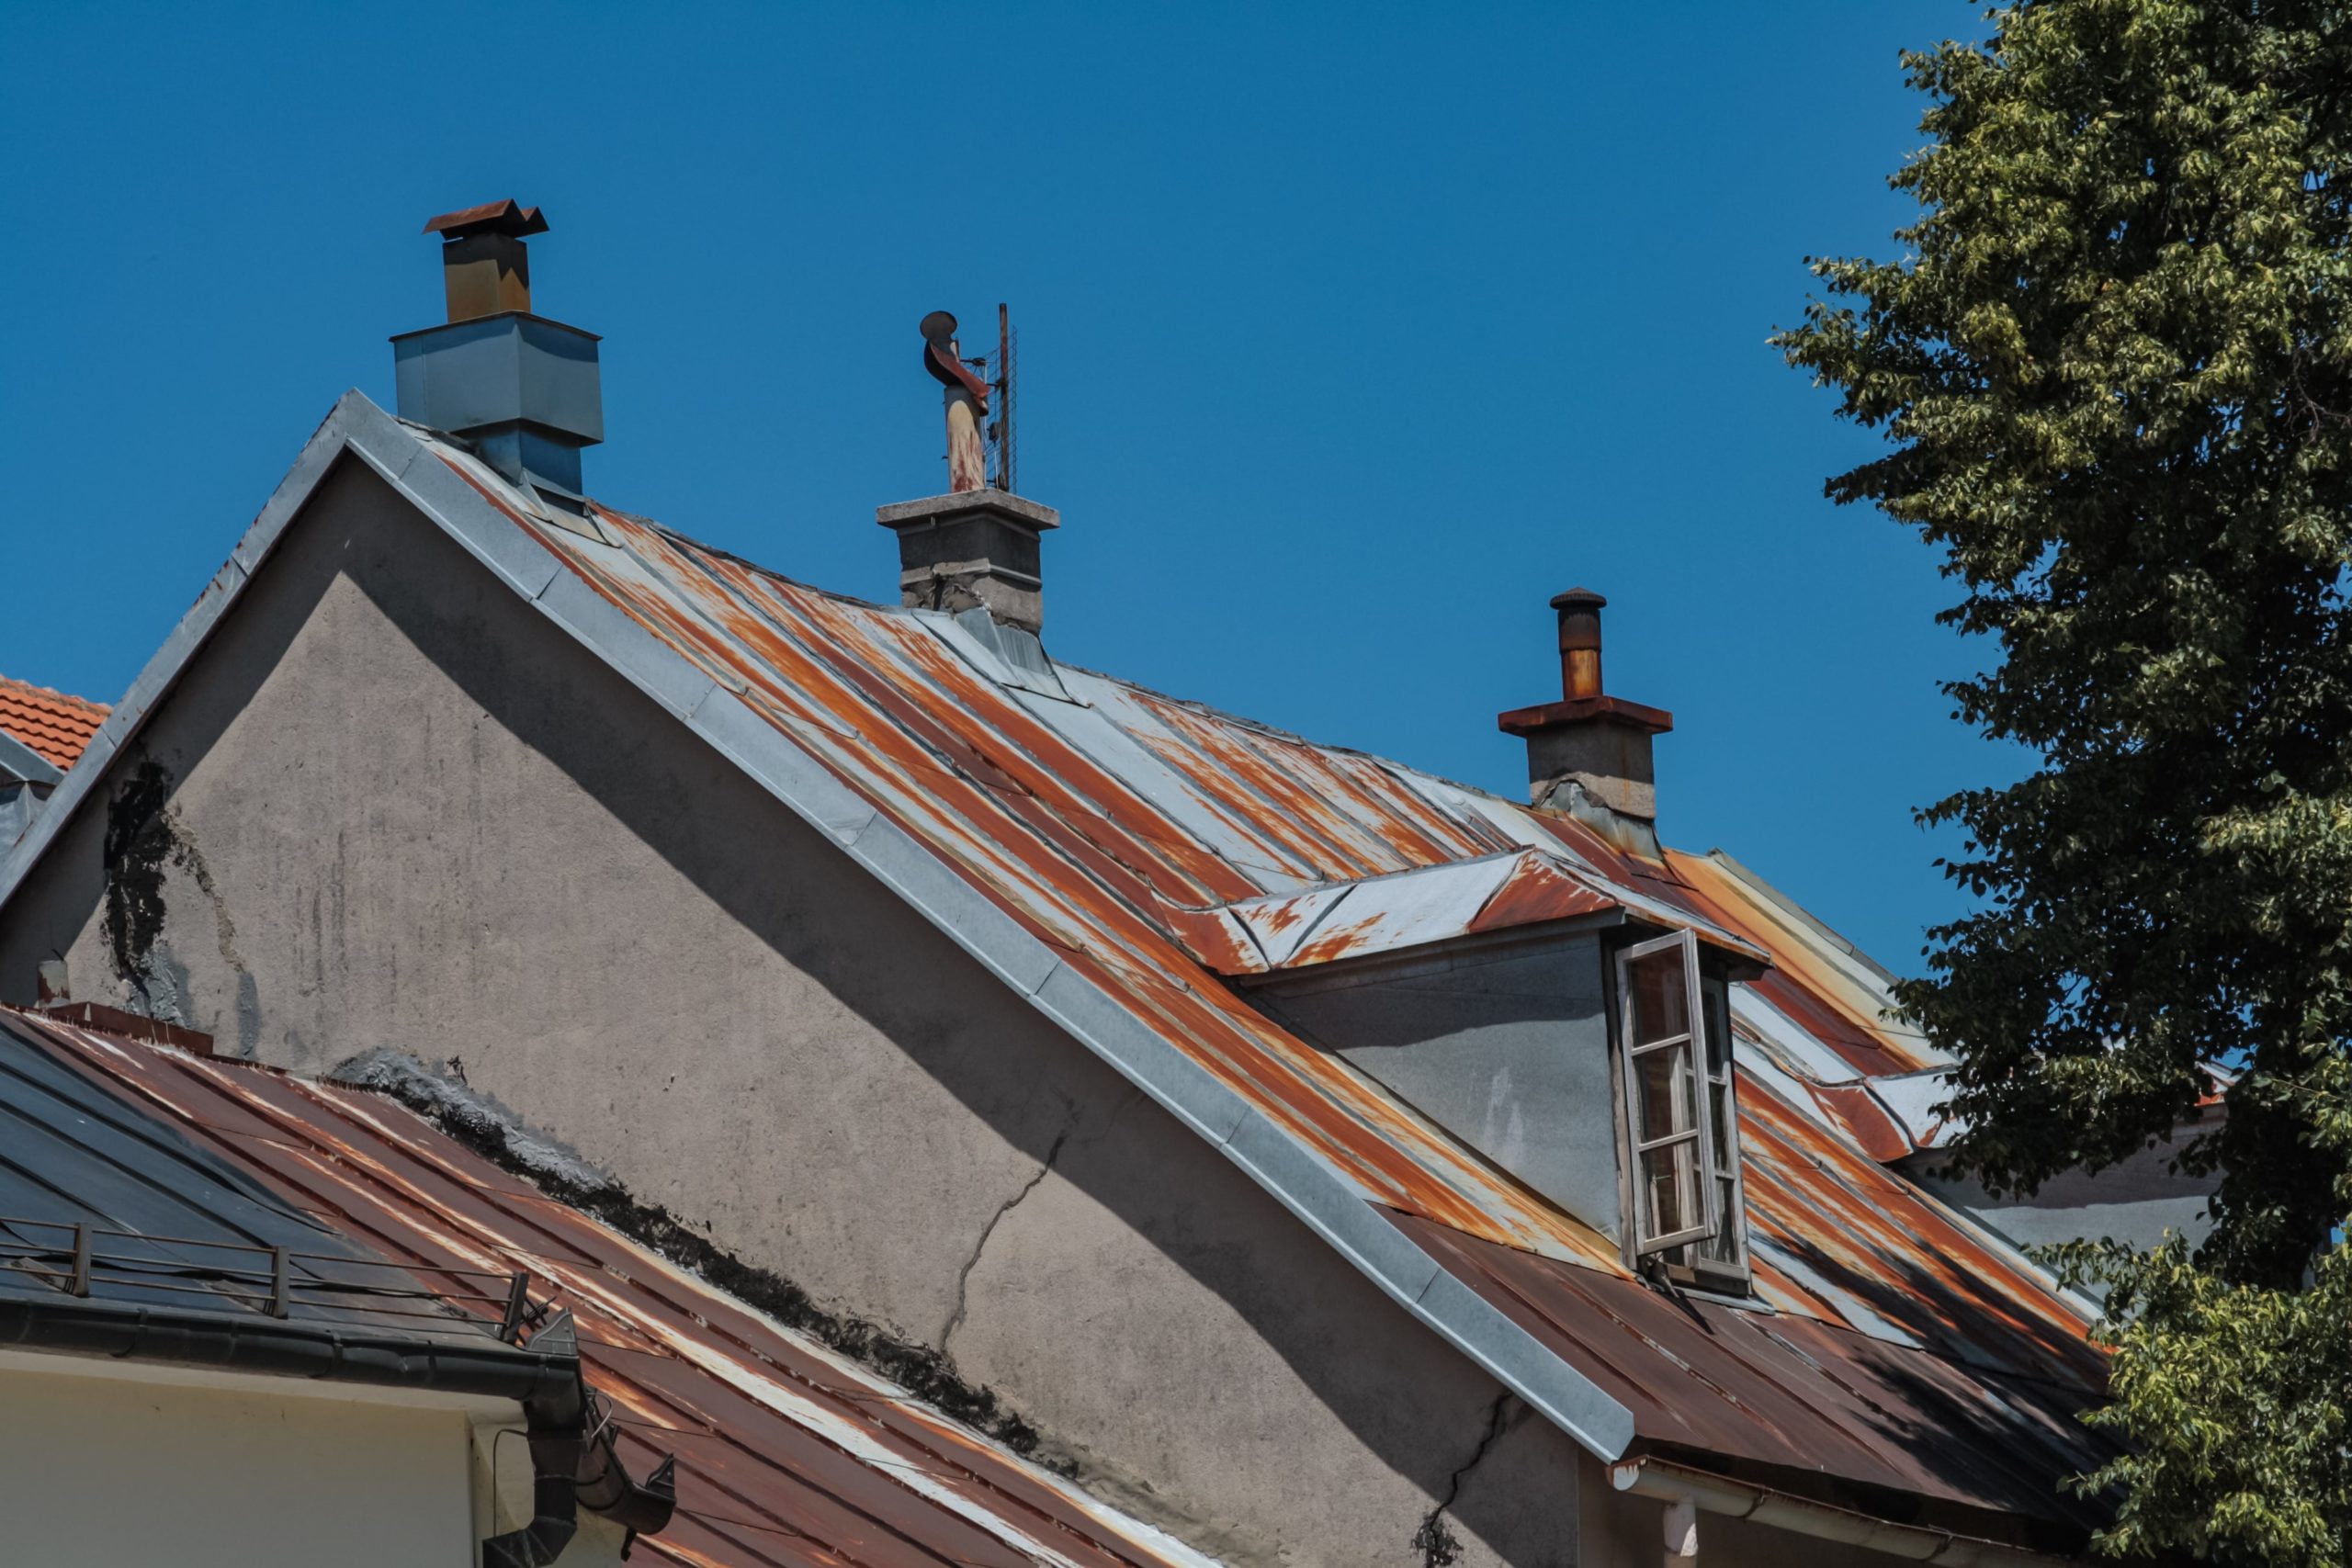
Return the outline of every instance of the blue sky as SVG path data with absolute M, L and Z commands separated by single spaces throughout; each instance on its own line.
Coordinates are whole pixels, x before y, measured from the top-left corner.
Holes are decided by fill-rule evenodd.
M 587 454 L 591 491 L 809 582 L 878 598 L 892 592 L 896 558 L 872 507 L 943 490 L 936 389 L 920 369 L 916 321 L 935 307 L 980 321 L 1008 299 L 1023 330 L 1022 490 L 1064 513 L 1047 552 L 1048 645 L 1057 657 L 1516 795 L 1522 754 L 1492 716 L 1557 694 L 1547 597 L 1576 582 L 1607 592 L 1609 687 L 1677 715 L 1659 748 L 1661 831 L 1680 848 L 1724 847 L 1899 969 L 1916 969 L 1922 927 L 1958 910 L 1912 808 L 2015 764 L 1955 725 L 1935 685 L 1979 656 L 1931 620 L 1953 594 L 1924 545 L 1873 513 L 1829 506 L 1820 480 L 1876 448 L 1764 345 L 1803 306 L 1805 254 L 1886 251 L 1906 209 L 1883 182 L 1918 140 L 1895 52 L 1973 25 L 1963 4 L 1107 6 L 70 6 L 0 0 L 0 179 L 14 243 L 0 251 L 0 671 L 107 699 L 119 694 L 229 550 L 326 409 L 349 386 L 391 403 L 390 335 L 441 318 L 431 213 L 510 195 L 546 207 L 554 229 L 532 245 L 536 308 L 603 334 L 607 444 Z

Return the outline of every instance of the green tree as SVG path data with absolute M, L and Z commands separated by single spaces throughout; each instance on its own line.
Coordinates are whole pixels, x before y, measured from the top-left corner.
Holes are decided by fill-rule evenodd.
M 2027 0 L 1988 12 L 1984 39 L 1905 56 L 1928 143 L 1891 181 L 1920 203 L 1900 259 L 1815 262 L 1826 295 L 1774 342 L 1891 448 L 1826 487 L 1919 530 L 1962 592 L 1944 621 L 1991 644 L 1984 674 L 1947 687 L 1961 719 L 2039 757 L 2020 783 L 1959 792 L 1923 813 L 1965 831 L 1947 873 L 1973 895 L 1976 912 L 1931 932 L 1928 974 L 1903 1000 L 1959 1060 L 1952 1105 L 1971 1124 L 1963 1156 L 1995 1186 L 2028 1189 L 2067 1167 L 2113 1163 L 2195 1114 L 2204 1060 L 2241 1066 L 2222 1121 L 2186 1146 L 2190 1168 L 2221 1171 L 2211 1239 L 2146 1256 L 2081 1248 L 2068 1261 L 2108 1283 L 2116 1376 L 2100 1421 L 2131 1447 L 2093 1480 L 2120 1499 L 2101 1545 L 2120 1555 L 2195 1552 L 2220 1562 L 2341 1564 L 2352 1560 L 2352 1268 L 2342 1228 L 2352 1201 L 2352 364 L 2351 33 L 2345 6 L 2275 0 Z

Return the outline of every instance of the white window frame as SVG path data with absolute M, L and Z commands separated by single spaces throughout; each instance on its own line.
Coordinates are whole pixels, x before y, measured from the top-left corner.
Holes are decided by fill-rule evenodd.
M 1622 1104 L 1622 1121 L 1625 1129 L 1631 1208 L 1627 1230 L 1635 1239 L 1634 1255 L 1645 1256 L 1706 1240 L 1716 1233 L 1719 1222 L 1705 1035 L 1706 1026 L 1695 936 L 1687 930 L 1624 947 L 1616 953 Z M 1675 948 L 1681 954 L 1688 1033 L 1636 1045 L 1632 969 L 1635 960 Z M 1640 1115 L 1640 1081 L 1637 1058 L 1679 1045 L 1686 1051 L 1690 1071 L 1693 1131 L 1644 1140 Z M 1699 1189 L 1696 1223 L 1678 1230 L 1652 1235 L 1647 1230 L 1645 1154 L 1685 1142 L 1695 1143 L 1694 1169 Z
M 1713 1035 L 1717 1023 L 1716 1008 L 1720 1005 L 1724 1065 L 1721 1083 L 1725 1103 L 1724 1123 L 1732 1145 L 1728 1151 L 1711 1147 L 1711 1159 L 1723 1168 L 1709 1169 L 1710 1196 L 1719 1196 L 1721 1177 L 1729 1175 L 1731 1210 L 1728 1216 L 1719 1214 L 1707 1238 L 1693 1246 L 1686 1265 L 1703 1278 L 1748 1280 L 1751 1276 L 1745 1220 L 1744 1166 L 1740 1142 L 1736 1032 L 1731 1024 L 1730 981 L 1718 978 L 1702 981 L 1702 1002 L 1708 1010 L 1702 1021 L 1702 1037 L 1699 1059 L 1711 1141 L 1713 1135 L 1713 1093 L 1717 1079 L 1708 1062 L 1703 1042 Z M 1729 1225 L 1732 1257 L 1723 1260 L 1703 1256 L 1703 1248 Z

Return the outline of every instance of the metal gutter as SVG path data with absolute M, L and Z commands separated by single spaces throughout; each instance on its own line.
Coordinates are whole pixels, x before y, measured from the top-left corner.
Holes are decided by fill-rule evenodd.
M 560 1397 L 580 1379 L 578 1356 L 510 1348 L 485 1337 L 481 1346 L 289 1323 L 243 1313 L 167 1308 L 98 1299 L 0 1294 L 0 1348 L 219 1369 L 272 1375 L 532 1402 Z
M 1724 1517 L 1747 1520 L 1813 1539 L 1851 1545 L 1902 1560 L 1954 1568 L 2066 1568 L 2081 1560 L 2056 1557 L 1988 1540 L 1917 1526 L 1901 1524 L 1651 1457 L 1611 1464 L 1611 1486 L 1620 1491 Z M 1702 1528 L 1697 1551 L 1666 1561 L 1701 1562 L 1708 1559 Z
M 29 830 L 0 864 L 0 910 L 107 771 L 110 761 L 173 685 L 328 472 L 346 454 L 359 460 L 509 587 L 757 782 L 1029 1002 L 1204 1138 L 1397 1303 L 1603 1461 L 1624 1454 L 1636 1435 L 1632 1412 L 1453 1276 L 1384 1219 L 1363 1189 L 1141 1021 L 1119 999 L 1064 964 L 1057 953 L 706 671 L 594 590 L 391 417 L 355 389 L 338 400 L 220 570 L 105 721 Z

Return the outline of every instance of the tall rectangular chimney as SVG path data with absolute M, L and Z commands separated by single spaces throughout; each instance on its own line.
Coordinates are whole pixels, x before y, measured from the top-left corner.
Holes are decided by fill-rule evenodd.
M 1657 802 L 1653 758 L 1654 738 L 1673 728 L 1670 713 L 1604 694 L 1601 666 L 1600 612 L 1607 602 L 1600 593 L 1577 587 L 1552 599 L 1557 617 L 1563 694 L 1560 701 L 1504 712 L 1497 717 L 1500 729 L 1526 739 L 1531 801 L 1577 816 L 1623 850 L 1652 855 L 1659 853 L 1655 830 Z
M 576 502 L 582 494 L 581 451 L 604 439 L 597 335 L 532 313 L 526 238 L 548 229 L 541 212 L 509 200 L 436 216 L 424 231 L 442 235 L 447 323 L 396 336 L 397 412 L 402 419 L 464 438 L 502 475 Z

